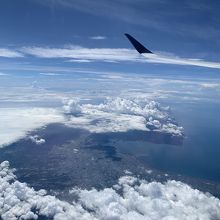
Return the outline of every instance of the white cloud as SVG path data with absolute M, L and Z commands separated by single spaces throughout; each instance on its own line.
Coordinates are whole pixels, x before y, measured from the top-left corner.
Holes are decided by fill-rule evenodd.
M 67 47 L 61 48 L 39 47 L 25 47 L 18 50 L 13 50 L 5 48 L 0 48 L 0 57 L 14 58 L 17 57 L 24 57 L 24 54 L 30 55 L 41 58 L 62 58 L 69 59 L 66 61 L 70 62 L 87 63 L 96 61 L 101 62 L 141 62 L 169 64 L 182 65 L 201 66 L 199 67 L 215 68 L 220 69 L 220 62 L 216 62 L 206 61 L 201 59 L 185 58 L 181 58 L 172 54 L 164 52 L 158 52 L 158 54 L 141 54 L 144 56 L 140 56 L 136 51 L 132 49 L 122 48 L 89 48 L 83 47 L 76 45 L 70 45 Z M 102 40 L 107 38 L 104 36 L 93 36 L 89 39 L 98 40 Z
M 1 72 L 0 71 L 0 76 L 7 76 L 8 74 Z
M 64 74 L 58 73 L 47 72 L 43 72 L 38 74 L 41 74 L 39 75 L 52 76 L 59 76 Z
M 68 100 L 64 106 L 64 110 L 70 115 L 69 120 L 65 123 L 70 126 L 81 128 L 89 130 L 91 132 L 99 133 L 106 132 L 125 132 L 129 130 L 139 130 L 148 131 L 150 130 L 167 133 L 174 135 L 183 136 L 183 128 L 176 125 L 173 121 L 169 116 L 168 112 L 168 108 L 161 107 L 160 104 L 154 101 L 150 101 L 143 98 L 131 98 L 129 99 L 117 97 L 115 98 L 108 98 L 104 103 L 98 104 L 80 104 L 80 101 L 78 99 L 74 100 Z
M 92 60 L 84 59 L 70 59 L 72 60 L 68 60 L 67 62 L 71 62 L 82 63 L 87 63 L 94 62 Z
M 160 52 L 157 54 L 141 54 L 144 56 L 140 56 L 136 51 L 132 49 L 120 48 L 88 48 L 77 46 L 70 46 L 67 48 L 56 48 L 30 47 L 26 47 L 20 50 L 24 53 L 38 57 L 43 58 L 67 58 L 69 62 L 90 62 L 94 61 L 107 62 L 119 62 L 123 61 L 130 62 L 141 62 L 169 64 L 182 65 L 201 66 L 199 67 L 215 68 L 220 69 L 220 63 L 216 62 L 206 61 L 201 59 L 183 58 L 164 52 Z
M 4 220 L 29 219 L 37 219 L 39 214 L 46 217 L 54 217 L 55 220 L 69 219 L 95 219 L 87 211 L 82 208 L 80 204 L 70 204 L 66 202 L 59 200 L 53 196 L 47 195 L 45 190 L 36 191 L 25 183 L 17 181 L 12 169 L 9 169 L 9 164 L 6 160 L 0 164 L 0 214 L 2 219 Z
M 38 145 L 44 144 L 46 142 L 45 139 L 41 138 L 37 135 L 32 135 L 34 136 L 29 136 L 30 140 L 34 143 Z
M 218 62 L 211 62 L 200 59 L 182 58 L 181 58 L 177 56 L 167 56 L 158 54 L 148 54 L 144 53 L 146 54 L 142 54 L 146 59 L 147 57 L 146 61 L 150 63 L 159 63 L 168 64 L 183 65 L 200 66 L 200 67 L 215 68 L 220 69 L 220 63 Z
M 48 108 L 31 108 L 27 107 L 19 108 L 0 108 L 0 146 L 2 147 L 13 143 L 29 134 L 29 132 L 46 125 L 52 123 L 60 122 L 72 127 L 85 129 L 95 133 L 112 132 L 125 132 L 129 130 L 138 130 L 147 131 L 151 130 L 161 132 L 168 133 L 181 136 L 183 133 L 183 129 L 175 124 L 169 117 L 169 113 L 166 108 L 162 107 L 156 102 L 147 100 L 146 97 L 136 98 L 129 97 L 129 99 L 117 97 L 115 98 L 112 97 L 107 99 L 102 103 L 98 104 L 81 104 L 80 99 L 68 100 L 64 106 L 63 112 L 56 109 Z M 38 137 L 32 136 L 31 140 L 38 144 L 45 142 Z M 91 99 L 86 101 L 90 103 Z
M 19 57 L 23 57 L 24 55 L 21 53 L 14 50 L 9 49 L 5 48 L 0 48 L 0 57 L 13 58 Z
M 88 38 L 91 38 L 89 39 L 96 40 L 104 40 L 108 37 L 104 36 L 92 36 Z
M 95 101 L 88 99 L 81 103 L 81 99 L 67 100 L 65 104 L 61 110 L 49 108 L 29 107 L 0 108 L 0 147 L 8 145 L 26 136 L 30 135 L 30 132 L 47 124 L 59 122 L 72 127 L 85 129 L 94 133 L 117 132 L 125 132 L 129 130 L 154 131 L 166 133 L 179 136 L 183 135 L 183 128 L 178 126 L 170 117 L 168 109 L 160 106 L 157 102 L 147 100 L 146 97 L 137 97 L 135 98 L 131 97 L 129 98 L 111 97 L 98 104 L 91 104 Z M 9 99 L 4 98 L 4 100 L 14 102 L 14 101 L 23 103 L 30 100 L 44 100 L 45 94 L 29 95 L 33 90 L 24 90 L 25 97 L 21 96 L 21 94 L 17 97 L 12 96 L 7 92 Z M 32 141 L 41 142 L 40 138 L 32 137 Z M 62 98 L 64 97 L 55 95 L 50 96 L 50 98 Z
M 163 184 L 158 182 L 148 182 L 129 176 L 125 176 L 121 178 L 120 177 L 118 185 L 122 191 L 122 196 L 114 188 L 109 188 L 99 191 L 95 189 L 91 190 L 81 190 L 77 191 L 80 197 L 81 203 L 91 210 L 94 210 L 99 219 L 103 218 L 108 219 L 114 218 L 117 219 L 147 219 L 151 220 L 166 219 L 179 219 L 177 220 L 186 219 L 218 219 L 220 216 L 220 200 L 196 190 L 181 182 L 173 181 L 169 181 Z
M 110 74 L 112 75 L 104 74 L 99 76 L 105 79 L 109 79 L 113 80 L 116 79 L 114 80 L 123 79 L 127 79 L 127 77 L 123 77 L 122 75 Z
M 119 48 L 87 48 L 76 46 L 70 46 L 67 48 L 54 48 L 32 47 L 27 47 L 22 49 L 22 52 L 31 55 L 42 58 L 66 58 L 70 59 L 71 62 L 78 62 L 83 61 L 81 62 L 96 61 L 117 62 L 122 61 L 137 62 L 145 62 L 145 59 L 138 55 L 135 51 L 131 49 Z
M 220 84 L 214 83 L 201 83 L 200 85 L 204 88 L 211 88 L 215 89 L 216 88 L 220 88 Z
M 54 109 L 48 108 L 0 108 L 0 147 L 2 147 L 9 144 L 14 142 L 21 138 L 26 137 L 27 133 L 35 129 L 43 126 L 49 123 L 58 122 L 63 122 L 63 117 L 61 113 Z
M 92 189 L 90 190 L 74 188 L 69 193 L 76 194 L 79 199 L 71 204 L 60 200 L 53 196 L 48 195 L 45 190 L 41 190 L 37 191 L 27 185 L 18 181 L 13 173 L 14 170 L 9 168 L 9 162 L 5 161 L 0 164 L 0 215 L 3 220 L 28 219 L 37 219 L 39 215 L 52 218 L 56 220 L 67 219 L 84 219 L 88 220 L 101 219 L 116 219 L 121 220 L 150 219 L 148 220 L 171 219 L 182 220 L 189 219 L 194 220 L 199 219 L 203 220 L 210 219 L 220 219 L 220 200 L 210 195 L 192 188 L 188 185 L 174 180 L 163 183 L 155 182 L 149 182 L 130 176 L 124 176 L 119 179 L 117 184 L 110 188 L 105 188 L 101 190 Z

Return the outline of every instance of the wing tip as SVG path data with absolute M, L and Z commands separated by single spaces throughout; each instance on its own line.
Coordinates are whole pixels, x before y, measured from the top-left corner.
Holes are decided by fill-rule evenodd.
M 140 54 L 145 53 L 152 53 L 151 51 L 146 48 L 139 42 L 133 37 L 129 34 L 127 33 L 123 34 L 125 35 L 134 47 Z

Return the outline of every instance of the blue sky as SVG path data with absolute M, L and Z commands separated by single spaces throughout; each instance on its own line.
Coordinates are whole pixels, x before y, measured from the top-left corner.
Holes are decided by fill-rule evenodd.
M 23 0 L 17 1 L 9 0 L 0 2 L 0 55 L 3 54 L 0 58 L 0 72 L 16 72 L 54 70 L 52 67 L 67 68 L 73 72 L 75 68 L 94 69 L 98 71 L 115 70 L 113 71 L 152 73 L 156 72 L 167 73 L 186 73 L 199 72 L 211 74 L 219 72 L 219 69 L 214 69 L 181 65 L 170 65 L 149 63 L 143 62 L 141 57 L 136 53 L 123 34 L 127 32 L 133 35 L 147 46 L 150 50 L 164 54 L 193 59 L 200 59 L 213 62 L 220 62 L 219 56 L 220 52 L 220 17 L 219 13 L 220 5 L 219 1 L 197 0 L 192 1 L 188 0 L 181 1 L 143 0 L 134 1 L 128 0 L 117 0 L 113 1 L 99 0 L 94 1 L 84 0 Z M 54 48 L 50 57 L 45 56 L 48 52 L 47 48 Z M 66 53 L 78 53 L 77 57 L 67 56 Z M 106 53 L 106 49 L 113 49 L 108 52 L 106 60 L 102 55 Z M 81 56 L 82 48 L 89 57 L 85 56 Z M 93 59 L 95 53 L 99 58 Z M 94 48 L 98 48 L 102 50 L 94 51 Z M 121 52 L 121 48 L 129 49 Z M 62 51 L 66 49 L 72 51 Z M 128 57 L 124 57 L 127 53 Z

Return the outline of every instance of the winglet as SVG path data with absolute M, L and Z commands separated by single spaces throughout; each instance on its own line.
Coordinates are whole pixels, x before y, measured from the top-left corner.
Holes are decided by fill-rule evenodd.
M 145 53 L 152 53 L 151 51 L 146 48 L 134 38 L 130 35 L 126 33 L 125 34 L 125 35 L 129 40 L 134 47 L 140 54 Z

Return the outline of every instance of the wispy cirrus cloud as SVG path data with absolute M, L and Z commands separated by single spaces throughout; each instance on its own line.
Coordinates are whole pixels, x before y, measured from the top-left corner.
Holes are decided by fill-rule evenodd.
M 55 58 L 59 59 L 66 59 L 67 62 L 85 63 L 96 62 L 127 62 L 148 63 L 165 64 L 169 64 L 187 66 L 195 66 L 220 69 L 220 62 L 208 61 L 203 59 L 193 58 L 182 58 L 176 55 L 165 52 L 159 52 L 156 54 L 142 54 L 143 56 L 137 53 L 134 49 L 122 48 L 90 48 L 74 45 L 76 46 L 72 46 L 58 48 L 52 47 L 28 47 L 18 48 L 13 50 L 4 48 L 0 48 L 0 57 L 12 58 L 33 56 L 39 58 L 51 59 Z M 95 36 L 94 38 L 101 39 L 102 36 Z
M 22 53 L 15 50 L 13 50 L 5 48 L 0 48 L 0 57 L 11 58 L 24 57 L 24 55 Z
M 97 35 L 99 36 L 93 36 L 89 37 L 90 39 L 95 40 L 104 40 L 108 38 L 105 36 Z
M 197 20 L 198 16 L 209 15 L 212 15 L 215 19 L 220 17 L 217 9 L 216 11 L 212 6 L 216 4 L 216 9 L 218 8 L 217 2 L 211 4 L 207 1 L 194 1 L 184 0 L 180 2 L 175 2 L 171 0 L 164 1 L 160 0 L 141 0 L 137 1 L 127 0 L 128 1 L 120 0 L 115 1 L 99 0 L 94 1 L 84 0 L 46 0 L 44 1 L 36 0 L 34 1 L 47 6 L 57 8 L 61 7 L 82 12 L 101 17 L 109 17 L 118 21 L 153 29 L 165 33 L 177 34 L 181 36 L 187 36 L 194 37 L 197 39 L 204 39 L 219 43 L 218 38 L 220 32 L 218 26 L 212 21 L 211 26 L 209 21 L 210 17 L 208 16 L 206 22 L 203 22 L 201 26 Z M 181 22 L 184 20 L 188 20 L 190 16 L 191 22 Z M 158 8 L 161 8 L 160 13 L 158 13 Z M 169 27 L 172 23 L 172 29 Z
M 122 61 L 139 62 L 145 62 L 145 60 L 140 56 L 132 49 L 120 48 L 88 48 L 76 46 L 72 46 L 68 48 L 54 48 L 32 47 L 26 47 L 21 50 L 23 53 L 35 56 L 35 57 L 44 58 L 66 58 L 71 59 L 72 62 L 82 62 L 97 61 L 118 62 Z
M 216 62 L 206 61 L 201 59 L 185 58 L 181 58 L 177 56 L 168 56 L 153 54 L 143 54 L 146 59 L 147 62 L 152 63 L 170 64 L 179 65 L 183 65 L 198 66 L 203 67 L 220 69 L 220 62 Z
M 63 75 L 59 73 L 47 72 L 42 72 L 38 74 L 41 74 L 39 75 L 50 76 L 58 76 Z
M 136 51 L 132 49 L 122 48 L 89 48 L 77 46 L 71 46 L 66 48 L 30 47 L 26 47 L 21 49 L 22 52 L 28 55 L 31 55 L 40 58 L 66 58 L 70 62 L 76 62 L 85 63 L 97 61 L 95 62 L 129 62 L 150 63 L 154 63 L 167 64 L 196 66 L 204 67 L 209 68 L 215 68 L 220 69 L 220 62 L 213 62 L 195 58 L 182 58 L 175 55 L 162 52 L 157 53 L 159 54 L 143 54 L 143 56 L 139 55 Z
M 8 74 L 1 72 L 0 71 L 0 76 L 7 76 Z
M 72 60 L 68 60 L 67 62 L 71 62 L 80 63 L 89 63 L 94 61 L 95 60 L 83 59 L 70 59 Z
M 220 88 L 220 83 L 201 83 L 201 85 L 200 83 L 201 87 L 209 89 L 213 89 Z

